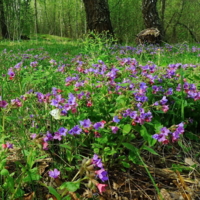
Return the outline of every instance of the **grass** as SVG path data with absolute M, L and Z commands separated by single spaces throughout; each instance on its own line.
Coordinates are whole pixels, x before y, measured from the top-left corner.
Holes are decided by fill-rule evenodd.
M 0 96 L 0 129 L 1 135 L 0 166 L 1 182 L 0 193 L 1 199 L 24 199 L 27 192 L 31 199 L 100 199 L 94 194 L 109 195 L 107 187 L 114 179 L 112 172 L 116 170 L 118 174 L 129 171 L 135 165 L 144 167 L 153 185 L 155 194 L 140 191 L 153 199 L 158 193 L 162 197 L 156 182 L 151 174 L 149 159 L 158 160 L 159 164 L 175 171 L 184 169 L 184 157 L 190 157 L 197 160 L 198 153 L 195 149 L 199 146 L 199 93 L 199 47 L 195 44 L 186 44 L 166 45 L 162 47 L 150 46 L 120 46 L 111 41 L 97 36 L 93 39 L 87 36 L 82 40 L 73 41 L 66 38 L 60 38 L 56 36 L 38 35 L 32 37 L 31 41 L 19 41 L 15 42 L 3 41 L 0 44 L 1 59 L 0 66 L 1 77 Z M 166 160 L 176 154 L 177 160 L 162 163 L 161 154 Z M 181 190 L 182 197 L 186 199 L 194 197 L 195 192 L 187 195 Z M 129 199 L 133 195 L 130 190 L 126 195 Z M 198 172 L 198 164 L 193 168 Z M 184 191 L 189 186 L 184 185 Z M 87 190 L 87 195 L 82 193 Z

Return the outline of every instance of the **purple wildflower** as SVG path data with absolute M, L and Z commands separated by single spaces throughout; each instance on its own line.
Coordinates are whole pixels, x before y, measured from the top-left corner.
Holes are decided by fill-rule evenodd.
M 32 67 L 36 67 L 38 64 L 38 62 L 36 61 L 34 61 L 30 63 L 31 68 Z
M 22 62 L 18 63 L 14 66 L 15 69 L 19 69 L 22 65 Z
M 52 99 L 51 101 L 51 105 L 57 107 L 59 106 L 59 102 L 55 99 Z
M 102 122 L 98 122 L 94 124 L 93 126 L 97 131 L 99 128 L 103 128 L 104 127 L 104 123 Z
M 53 140 L 53 136 L 52 135 L 48 130 L 44 138 L 43 139 L 44 143 L 45 142 L 52 140 Z
M 98 156 L 99 155 L 94 154 L 93 158 L 92 159 L 92 164 L 96 167 L 103 168 L 103 164 L 101 160 Z
M 48 62 L 53 65 L 57 65 L 57 62 L 54 60 L 52 59 Z
M 49 177 L 57 179 L 55 178 L 58 178 L 59 174 L 60 176 L 60 171 L 59 171 L 56 169 L 52 170 L 54 171 L 49 171 Z
M 33 139 L 34 139 L 38 136 L 36 135 L 38 134 L 35 133 L 31 134 L 30 138 L 31 137 Z
M 166 104 L 168 100 L 167 101 L 166 96 L 162 96 L 164 97 L 160 100 L 161 105 L 165 105 Z
M 8 142 L 6 142 L 6 145 L 8 149 L 12 149 L 13 148 L 13 144 Z
M 110 127 L 113 133 L 116 134 L 119 129 L 119 128 L 115 126 L 112 126 Z
M 67 96 L 69 97 L 68 102 L 69 105 L 75 105 L 76 103 L 76 97 L 71 93 Z
M 178 124 L 176 129 L 172 134 L 172 142 L 177 141 L 179 139 L 180 135 L 184 133 L 184 124 L 182 121 L 179 125 Z
M 0 107 L 5 108 L 7 107 L 8 103 L 6 101 L 2 100 L 1 102 L 0 100 Z
M 168 129 L 165 127 L 164 127 L 160 129 L 160 134 L 154 134 L 152 137 L 157 140 L 159 141 L 157 142 L 162 142 L 164 144 L 168 144 L 169 142 L 169 140 L 167 138 L 170 133 L 169 129 Z
M 21 101 L 17 98 L 16 99 L 12 99 L 11 102 L 11 104 L 12 106 L 21 107 L 22 105 Z
M 166 95 L 172 95 L 173 93 L 173 89 L 171 88 L 170 87 L 166 93 Z
M 91 126 L 91 122 L 90 119 L 86 119 L 82 121 L 80 121 L 80 125 L 84 127 L 85 128 L 89 128 Z
M 95 174 L 97 174 L 100 180 L 101 179 L 103 182 L 108 180 L 107 171 L 106 172 L 104 168 L 100 168 L 102 169 L 95 171 Z
M 68 130 L 69 129 L 67 129 L 63 127 L 61 127 L 61 129 L 60 127 L 58 131 L 62 136 L 66 136 L 66 134 Z
M 56 139 L 60 141 L 62 140 L 61 136 L 62 136 L 59 132 L 55 132 L 53 138 L 54 139 Z
M 69 134 L 74 135 L 79 135 L 82 131 L 82 129 L 77 125 L 75 126 L 70 130 L 68 132 Z
M 15 74 L 12 69 L 9 69 L 8 73 L 9 77 L 14 78 L 15 76 Z

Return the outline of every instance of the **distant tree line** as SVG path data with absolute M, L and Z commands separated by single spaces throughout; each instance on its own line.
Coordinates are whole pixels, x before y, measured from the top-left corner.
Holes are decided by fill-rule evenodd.
M 81 37 L 89 31 L 94 31 L 99 32 L 106 31 L 123 41 L 123 42 L 130 43 L 134 41 L 136 35 L 143 29 L 154 27 L 159 29 L 162 37 L 162 40 L 168 42 L 184 42 L 182 41 L 197 42 L 200 40 L 200 31 L 199 10 L 200 4 L 199 0 L 115 0 L 0 0 L 0 25 L 2 38 L 15 40 L 27 36 L 27 38 L 33 34 L 49 34 L 72 38 L 77 38 Z

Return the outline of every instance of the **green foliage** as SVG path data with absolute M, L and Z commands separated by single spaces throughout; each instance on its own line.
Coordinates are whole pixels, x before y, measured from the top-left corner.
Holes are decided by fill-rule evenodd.
M 121 170 L 126 170 L 134 164 L 144 165 L 149 176 L 151 176 L 142 157 L 143 153 L 160 157 L 159 147 L 163 144 L 156 144 L 157 140 L 151 136 L 161 133 L 162 128 L 167 128 L 171 133 L 167 136 L 169 150 L 175 146 L 182 149 L 187 154 L 193 150 L 182 142 L 188 140 L 199 141 L 198 123 L 199 117 L 198 113 L 193 111 L 198 111 L 200 106 L 198 98 L 195 102 L 188 93 L 187 83 L 196 85 L 195 93 L 199 91 L 199 66 L 194 67 L 186 62 L 197 64 L 199 60 L 199 50 L 186 45 L 159 47 L 151 46 L 145 47 L 120 47 L 112 44 L 115 40 L 91 33 L 93 37 L 87 35 L 83 41 L 79 43 L 72 41 L 63 41 L 59 43 L 58 38 L 54 37 L 45 42 L 41 35 L 40 42 L 36 41 L 13 43 L 1 43 L 7 45 L 7 49 L 2 48 L 1 54 L 2 58 L 0 71 L 2 75 L 0 79 L 2 83 L 0 90 L 1 102 L 5 100 L 8 104 L 4 107 L 0 103 L 0 130 L 1 136 L 0 143 L 1 147 L 0 154 L 0 171 L 2 190 L 0 190 L 1 195 L 11 199 L 22 197 L 25 192 L 24 187 L 37 188 L 38 185 L 46 187 L 57 199 L 70 199 L 69 192 L 77 192 L 83 185 L 93 191 L 99 181 L 95 179 L 98 168 L 94 168 L 92 157 L 95 153 L 102 159 L 105 168 L 112 169 L 117 166 Z M 14 152 L 20 157 L 13 161 L 15 168 L 13 173 L 6 169 L 7 160 L 12 154 L 9 144 L 14 144 Z M 184 122 L 185 133 L 181 135 L 178 142 L 172 140 L 172 135 L 180 122 Z M 50 158 L 53 159 L 41 174 L 39 161 L 45 161 Z M 59 169 L 60 173 L 59 177 L 50 177 L 48 172 L 53 169 Z M 90 118 L 91 124 L 85 127 L 79 122 Z M 58 134 L 61 127 L 67 128 L 67 132 L 58 138 Z M 49 113 L 58 109 L 60 115 L 59 119 Z M 183 62 L 183 64 L 175 64 L 170 68 L 166 65 L 177 62 Z M 77 125 L 81 129 L 80 133 L 73 132 L 75 126 L 77 131 Z M 177 68 L 171 78 L 166 76 Z M 169 88 L 173 89 L 173 94 L 166 94 Z M 15 72 L 15 76 L 8 75 L 11 69 Z M 162 105 L 168 105 L 170 110 L 164 110 Z M 167 99 L 167 103 L 161 101 L 164 95 Z M 155 91 L 152 86 L 156 86 L 159 90 Z M 50 178 L 45 182 L 43 177 Z M 52 138 L 46 134 L 51 132 Z M 190 118 L 194 119 L 192 124 Z M 18 65 L 22 61 L 20 68 Z M 36 138 L 32 138 L 34 133 Z M 178 166 L 173 166 L 175 170 Z

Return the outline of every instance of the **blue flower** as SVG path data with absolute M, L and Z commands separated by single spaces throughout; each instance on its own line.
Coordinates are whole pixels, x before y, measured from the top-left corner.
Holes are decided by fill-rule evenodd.
M 113 122 L 118 123 L 120 122 L 120 118 L 119 120 L 118 116 L 114 116 L 113 118 Z

